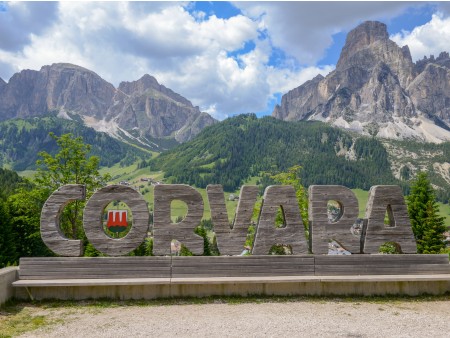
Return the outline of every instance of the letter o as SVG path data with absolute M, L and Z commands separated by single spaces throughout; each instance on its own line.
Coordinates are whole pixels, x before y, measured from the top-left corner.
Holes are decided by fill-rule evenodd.
M 149 211 L 146 203 L 142 196 L 136 191 L 130 187 L 119 185 L 111 185 L 100 189 L 94 193 L 87 203 L 84 211 L 83 222 L 83 226 L 88 240 L 99 251 L 110 256 L 118 256 L 125 255 L 137 248 L 144 240 L 147 235 L 149 224 Z M 120 200 L 127 204 L 131 210 L 133 217 L 132 227 L 129 232 L 125 237 L 118 239 L 114 239 L 110 237 L 103 231 L 102 218 L 105 207 L 113 200 Z

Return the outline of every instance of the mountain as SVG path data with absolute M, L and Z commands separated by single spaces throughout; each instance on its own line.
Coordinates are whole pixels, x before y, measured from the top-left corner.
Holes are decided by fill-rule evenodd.
M 408 46 L 399 47 L 395 42 L 389 39 L 386 25 L 379 22 L 368 21 L 363 23 L 348 33 L 335 70 L 324 77 L 320 75 L 283 95 L 281 105 L 275 106 L 272 116 L 286 121 L 317 120 L 364 134 L 393 139 L 414 139 L 438 143 L 450 139 L 450 59 L 448 53 L 443 52 L 436 59 L 432 56 L 413 64 Z
M 43 117 L 35 117 L 23 119 L 11 119 L 6 121 L 0 122 L 0 168 L 4 166 L 8 166 L 15 170 L 20 171 L 28 169 L 35 169 L 35 162 L 39 158 L 38 153 L 44 151 L 54 155 L 59 149 L 54 139 L 49 136 L 50 131 L 59 136 L 66 133 L 71 133 L 76 137 L 81 136 L 84 142 L 91 145 L 91 150 L 90 155 L 95 155 L 100 157 L 100 165 L 105 166 L 111 166 L 117 163 L 125 165 L 131 164 L 140 158 L 148 158 L 152 155 L 148 152 L 123 142 L 112 137 L 105 133 L 98 132 L 91 128 L 87 127 L 79 122 L 60 118 L 53 116 L 47 116 Z
M 156 79 L 148 75 L 144 75 L 141 79 L 133 82 L 122 82 L 117 89 L 92 71 L 75 65 L 61 63 L 42 67 L 40 71 L 24 70 L 13 75 L 7 84 L 0 80 L 0 121 L 15 118 L 24 118 L 45 115 L 49 113 L 57 113 L 59 117 L 80 121 L 98 131 L 106 132 L 116 138 L 137 142 L 154 150 L 155 145 L 152 139 L 172 138 L 179 142 L 184 142 L 190 139 L 206 126 L 213 124 L 215 120 L 207 114 L 200 112 L 199 108 L 192 105 L 187 99 L 158 83 Z
M 226 191 L 234 191 L 251 178 L 273 170 L 284 170 L 296 164 L 303 166 L 302 179 L 305 186 L 312 184 L 341 184 L 351 188 L 360 188 L 368 190 L 374 184 L 404 184 L 393 176 L 388 159 L 388 154 L 382 144 L 377 139 L 358 136 L 320 122 L 287 122 L 269 117 L 258 119 L 252 114 L 233 117 L 206 128 L 194 139 L 161 154 L 150 162 L 150 170 L 164 170 L 166 182 L 191 184 L 202 188 L 209 184 L 222 184 Z

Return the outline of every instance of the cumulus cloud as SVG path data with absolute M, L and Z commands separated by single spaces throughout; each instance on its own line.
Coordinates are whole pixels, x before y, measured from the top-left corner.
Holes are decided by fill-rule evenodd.
M 93 3 L 61 2 L 58 7 L 57 17 L 49 21 L 46 31 L 30 33 L 19 51 L 4 48 L 0 48 L 0 57 L 4 64 L 0 68 L 1 76 L 7 79 L 14 71 L 28 68 L 39 69 L 43 65 L 60 62 L 70 62 L 90 69 L 117 86 L 121 80 L 136 80 L 146 73 L 153 75 L 163 84 L 188 98 L 196 105 L 220 119 L 230 115 L 252 111 L 256 112 L 268 109 L 267 102 L 277 93 L 296 87 L 312 73 L 311 68 L 305 69 L 268 66 L 269 58 L 272 52 L 272 46 L 267 39 L 261 38 L 262 24 L 260 20 L 250 18 L 244 15 L 236 15 L 226 19 L 211 15 L 191 14 L 184 3 Z M 255 48 L 244 48 L 250 41 Z M 318 68 L 313 71 L 324 72 Z M 29 26 L 29 32 L 34 30 Z
M 147 73 L 156 77 L 159 82 L 184 96 L 219 119 L 238 113 L 270 111 L 269 105 L 278 93 L 284 93 L 319 74 L 325 75 L 333 69 L 334 65 L 317 65 L 327 47 L 331 44 L 332 34 L 352 28 L 362 19 L 392 18 L 408 5 L 401 3 L 341 3 L 283 2 L 235 3 L 242 13 L 226 18 L 193 10 L 190 3 L 161 2 L 62 2 L 58 4 L 50 3 L 8 3 L 5 12 L 0 11 L 0 77 L 6 80 L 15 72 L 24 69 L 39 69 L 44 65 L 60 62 L 74 63 L 94 71 L 117 87 L 120 81 L 133 81 Z M 273 62 L 273 57 L 279 50 L 282 56 L 281 61 Z
M 298 60 L 301 64 L 314 65 L 322 58 L 326 49 L 332 44 L 332 35 L 342 31 L 348 31 L 364 20 L 388 19 L 396 16 L 411 4 L 399 2 L 322 2 L 235 2 L 234 4 L 246 14 L 253 18 L 259 18 L 267 30 L 273 44 Z
M 56 17 L 58 4 L 53 2 L 46 2 L 42 3 L 38 2 L 12 2 L 8 3 L 3 3 L 0 12 L 0 49 L 11 51 L 18 51 L 24 46 L 29 43 L 33 34 L 40 34 L 46 30 L 54 21 Z
M 450 17 L 444 17 L 443 13 L 438 13 L 433 15 L 431 21 L 421 26 L 416 27 L 411 31 L 403 31 L 392 36 L 391 39 L 401 46 L 408 45 L 410 49 L 413 60 L 415 61 L 424 57 L 425 56 L 433 55 L 438 56 L 441 51 L 450 51 Z

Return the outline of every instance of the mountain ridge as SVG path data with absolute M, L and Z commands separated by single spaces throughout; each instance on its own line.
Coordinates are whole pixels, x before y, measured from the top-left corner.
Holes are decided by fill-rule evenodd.
M 450 139 L 450 59 L 447 52 L 442 52 L 436 60 L 433 56 L 413 63 L 408 46 L 401 47 L 389 39 L 386 24 L 374 21 L 366 21 L 349 32 L 335 69 L 325 77 L 318 76 L 283 95 L 280 105 L 276 105 L 271 116 L 289 121 L 308 120 L 320 120 L 342 128 L 382 138 L 405 139 L 411 138 L 428 142 L 438 143 Z
M 180 142 L 184 142 L 196 135 L 204 126 L 211 125 L 217 121 L 210 116 L 200 111 L 198 107 L 194 107 L 190 101 L 161 84 L 153 77 L 147 74 L 135 81 L 129 82 L 123 82 L 116 88 L 93 71 L 80 66 L 66 63 L 58 63 L 44 66 L 39 71 L 31 70 L 24 70 L 13 75 L 7 84 L 0 81 L 0 121 L 15 118 L 24 118 L 57 112 L 59 117 L 73 120 L 73 115 L 77 115 L 82 120 L 84 124 L 99 131 L 106 132 L 116 138 L 133 138 L 145 145 L 149 145 L 148 138 L 173 138 Z

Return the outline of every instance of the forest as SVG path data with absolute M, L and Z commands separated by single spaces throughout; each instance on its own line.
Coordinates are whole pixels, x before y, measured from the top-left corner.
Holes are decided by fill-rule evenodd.
M 163 170 L 168 182 L 188 184 L 203 188 L 208 184 L 223 184 L 225 191 L 234 191 L 252 177 L 260 177 L 267 173 L 281 172 L 294 165 L 302 166 L 302 182 L 307 186 L 313 184 L 337 184 L 367 190 L 373 185 L 382 184 L 395 184 L 402 185 L 406 193 L 407 185 L 394 177 L 391 171 L 387 153 L 381 142 L 374 138 L 357 136 L 319 122 L 287 122 L 268 117 L 258 119 L 254 114 L 235 116 L 205 129 L 193 140 L 163 153 L 149 162 L 150 170 Z

